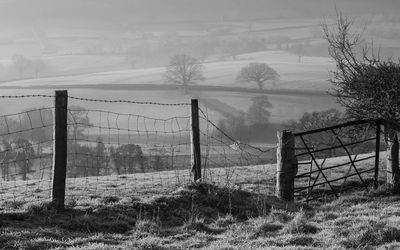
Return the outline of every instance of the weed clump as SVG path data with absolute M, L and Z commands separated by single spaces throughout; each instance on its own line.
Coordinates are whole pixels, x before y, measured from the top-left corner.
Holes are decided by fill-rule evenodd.
M 212 228 L 207 225 L 204 220 L 196 218 L 192 218 L 184 224 L 182 228 L 186 231 L 207 232 L 205 233 L 216 234 L 222 232 L 222 230 Z
M 274 224 L 270 222 L 266 221 L 265 221 L 259 225 L 256 229 L 255 233 L 254 233 L 252 238 L 265 237 L 269 235 L 282 229 L 283 226 L 278 224 Z
M 159 234 L 161 228 L 160 224 L 155 222 L 155 221 L 144 219 L 136 222 L 135 228 L 135 232 L 140 234 L 144 234 L 155 235 Z
M 11 201 L 5 201 L 3 204 L 3 206 L 5 209 L 16 210 L 23 208 L 23 207 L 25 204 L 25 202 L 20 200 L 13 200 Z
M 297 212 L 293 219 L 287 224 L 285 226 L 282 230 L 283 230 L 283 233 L 298 234 L 313 234 L 317 233 L 318 229 L 316 226 L 312 225 L 307 222 L 307 218 L 305 213 L 302 209 L 298 212 Z
M 41 203 L 36 203 L 27 205 L 25 209 L 27 213 L 28 214 L 32 216 L 41 215 L 47 215 L 56 213 L 56 210 L 53 203 L 51 202 L 39 202 Z
M 101 203 L 106 204 L 116 203 L 120 201 L 120 198 L 116 196 L 104 196 L 106 197 L 102 197 L 100 200 Z
M 73 198 L 69 199 L 66 201 L 66 208 L 71 209 L 77 206 L 77 200 Z
M 388 226 L 386 222 L 382 221 L 367 219 L 369 220 L 361 220 L 357 222 L 353 222 L 353 225 L 350 227 L 340 227 L 336 228 L 335 232 L 339 240 L 340 244 L 347 248 L 357 248 L 369 246 L 376 246 L 389 243 L 400 240 L 400 229 Z
M 215 221 L 216 226 L 222 228 L 224 228 L 236 223 L 237 221 L 232 215 L 228 214 L 228 215 L 220 217 Z
M 83 215 L 74 217 L 67 222 L 64 222 L 64 225 L 58 225 L 67 229 L 67 230 L 74 231 L 89 233 L 93 232 L 116 233 L 125 233 L 129 231 L 132 227 L 130 221 L 122 220 L 106 220 L 103 218 L 93 215 Z
M 288 244 L 290 245 L 305 246 L 310 246 L 314 243 L 314 239 L 311 237 L 302 235 L 298 235 L 298 236 L 293 237 L 288 240 Z
M 286 223 L 293 219 L 293 215 L 291 212 L 284 210 L 279 210 L 272 208 L 268 217 L 274 221 L 281 223 Z
M 393 195 L 393 190 L 390 186 L 386 185 L 381 185 L 377 187 L 379 188 L 372 188 L 368 190 L 369 191 L 365 193 L 366 196 L 371 197 L 380 197 L 389 196 Z

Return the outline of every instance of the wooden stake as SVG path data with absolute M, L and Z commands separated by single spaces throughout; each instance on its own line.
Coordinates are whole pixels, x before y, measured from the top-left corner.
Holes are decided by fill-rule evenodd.
M 294 197 L 294 183 L 295 177 L 297 173 L 297 160 L 295 156 L 294 145 L 294 137 L 291 131 L 284 131 L 282 132 L 278 132 L 278 138 L 279 142 L 277 152 L 277 171 L 276 194 L 277 197 L 283 200 L 292 201 Z
M 201 178 L 201 159 L 200 138 L 199 117 L 198 99 L 192 99 L 191 102 L 191 120 L 192 124 L 191 147 L 191 161 L 193 178 L 194 182 L 195 182 Z
M 57 210 L 64 210 L 65 194 L 66 173 L 67 159 L 67 115 L 68 99 L 68 95 L 67 91 L 55 91 L 55 102 L 54 125 L 54 130 L 53 167 L 53 179 L 52 200 L 53 204 Z

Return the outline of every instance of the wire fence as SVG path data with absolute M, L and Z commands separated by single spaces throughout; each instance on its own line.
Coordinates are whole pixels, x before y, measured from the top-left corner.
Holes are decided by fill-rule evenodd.
M 71 103 L 68 109 L 68 135 L 67 196 L 90 196 L 119 195 L 119 196 L 136 194 L 145 195 L 152 195 L 170 191 L 181 185 L 190 181 L 190 135 L 191 129 L 190 122 L 190 104 L 165 104 L 149 102 L 143 102 L 99 100 L 70 97 Z M 87 109 L 82 107 L 92 106 L 101 104 L 102 109 Z M 129 113 L 121 113 L 116 110 L 129 110 Z
M 193 149 L 191 103 L 172 103 L 140 102 L 125 100 L 90 99 L 70 96 L 68 100 L 67 117 L 67 151 L 65 195 L 67 199 L 95 198 L 110 196 L 126 197 L 135 196 L 152 196 L 158 194 L 169 193 L 178 187 L 193 181 L 192 171 L 193 161 Z M 18 96 L 0 96 L 0 101 L 16 106 L 27 101 L 32 108 L 32 100 L 40 99 L 40 103 L 46 103 L 45 107 L 27 109 L 16 114 L 0 115 L 0 158 L 1 170 L 0 193 L 0 209 L 19 208 L 22 204 L 37 201 L 51 200 L 53 184 L 54 131 L 55 95 L 20 95 Z M 236 140 L 218 127 L 209 119 L 208 110 L 199 108 L 200 118 L 199 124 L 202 177 L 201 181 L 224 187 L 244 189 L 264 194 L 271 194 L 274 188 L 275 170 L 270 164 L 275 160 L 275 145 L 252 145 Z M 3 114 L 8 111 L 0 110 Z
M 38 201 L 47 200 L 51 197 L 52 180 L 51 169 L 52 171 L 53 143 L 53 116 L 54 108 L 50 106 L 49 107 L 31 108 L 21 112 L 10 114 L 0 116 L 0 169 L 1 173 L 0 188 L 0 201 L 4 204 L 18 207 L 22 204 L 21 201 Z M 38 96 L 25 97 L 15 97 L 18 98 L 29 98 Z
M 164 103 L 121 100 L 92 99 L 77 97 L 68 97 L 68 105 L 60 109 L 56 95 L 39 95 L 0 96 L 0 210 L 21 208 L 30 202 L 55 200 L 55 190 L 59 191 L 56 159 L 58 150 L 56 146 L 57 114 L 65 112 L 65 149 L 66 158 L 64 170 L 62 200 L 64 206 L 64 199 L 89 199 L 112 196 L 123 197 L 139 196 L 143 197 L 169 193 L 186 184 L 197 181 L 196 175 L 201 176 L 200 181 L 222 187 L 247 190 L 261 195 L 279 193 L 277 179 L 284 181 L 288 174 L 297 171 L 288 187 L 292 189 L 290 196 L 312 200 L 331 194 L 338 196 L 357 182 L 366 187 L 376 184 L 380 166 L 379 145 L 383 143 L 381 125 L 378 121 L 370 122 L 358 121 L 322 129 L 292 134 L 295 150 L 290 153 L 296 161 L 297 168 L 290 167 L 287 173 L 275 168 L 277 145 L 247 142 L 238 140 L 215 124 L 205 107 L 195 107 L 199 119 L 194 119 L 193 103 Z M 288 145 L 280 142 L 278 152 Z M 6 112 L 17 108 L 23 111 Z M 199 134 L 198 141 L 193 134 Z
M 276 145 L 266 144 L 257 145 L 257 146 L 236 140 L 218 127 L 214 122 L 208 119 L 207 112 L 200 108 L 200 134 L 201 134 L 203 181 L 218 185 L 248 190 L 259 193 L 266 194 L 273 194 L 275 187 L 275 166 L 271 164 L 276 161 Z

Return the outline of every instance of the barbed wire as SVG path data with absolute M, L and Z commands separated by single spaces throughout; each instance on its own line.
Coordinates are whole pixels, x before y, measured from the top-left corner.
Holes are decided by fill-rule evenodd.
M 148 105 L 167 106 L 189 106 L 192 104 L 190 103 L 167 103 L 153 102 L 141 101 L 121 100 L 116 100 L 100 99 L 86 98 L 70 96 L 68 98 L 76 100 L 91 102 L 113 103 L 126 103 L 131 104 Z
M 0 98 L 16 99 L 23 98 L 34 98 L 38 97 L 45 98 L 55 98 L 55 95 L 51 95 L 37 94 L 32 94 L 28 95 L 0 95 Z

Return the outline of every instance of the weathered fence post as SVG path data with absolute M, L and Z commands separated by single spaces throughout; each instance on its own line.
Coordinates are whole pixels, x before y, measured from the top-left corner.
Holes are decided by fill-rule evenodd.
M 278 137 L 277 160 L 277 172 L 276 179 L 277 177 L 276 188 L 276 195 L 279 199 L 290 201 L 294 199 L 294 179 L 297 173 L 297 160 L 295 156 L 295 143 L 294 136 L 291 131 L 281 131 L 283 132 L 278 131 Z
M 54 126 L 53 167 L 53 180 L 52 197 L 52 201 L 56 209 L 60 210 L 64 210 L 65 192 L 66 176 L 67 154 L 67 116 L 68 98 L 68 94 L 66 90 L 62 91 L 55 91 L 55 103 L 54 122 Z
M 375 163 L 374 182 L 374 187 L 377 188 L 379 184 L 379 168 L 380 144 L 380 138 L 381 126 L 381 122 L 382 121 L 378 120 L 376 122 L 376 138 L 375 159 Z
M 192 125 L 191 138 L 191 162 L 192 168 L 191 170 L 194 178 L 194 182 L 195 182 L 201 178 L 201 159 L 200 138 L 199 116 L 198 100 L 196 99 L 192 99 L 191 102 L 191 121 Z
M 395 125 L 392 122 L 386 121 L 384 123 L 384 129 L 386 148 L 387 155 L 386 164 L 386 180 L 387 184 L 393 188 L 395 192 L 400 192 L 400 182 L 399 159 L 399 142 Z

